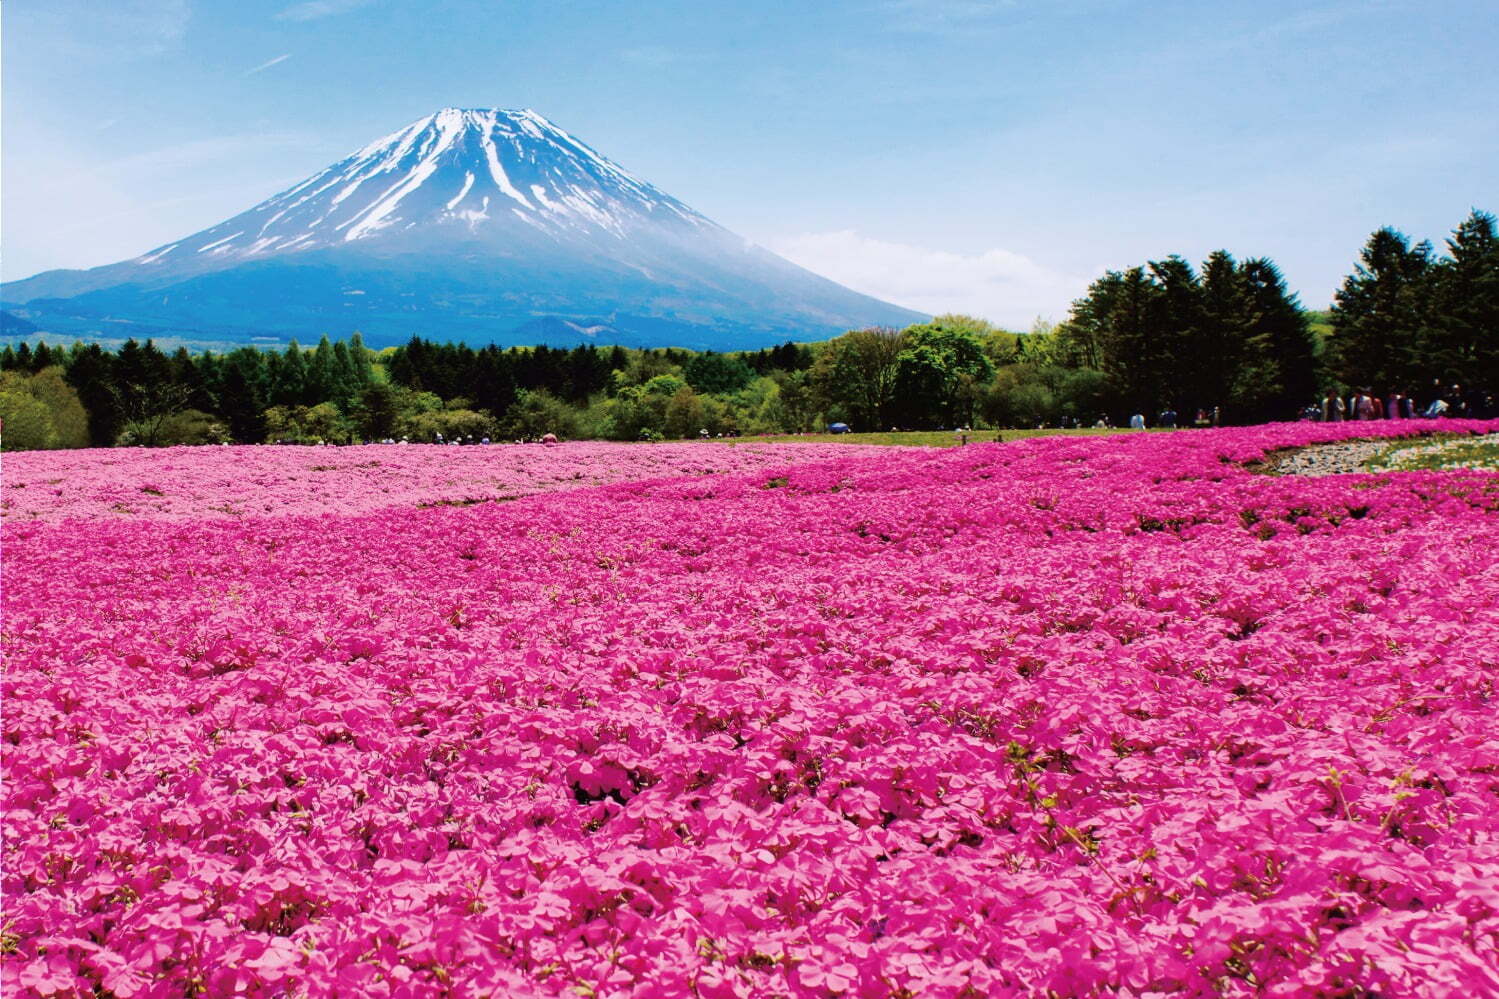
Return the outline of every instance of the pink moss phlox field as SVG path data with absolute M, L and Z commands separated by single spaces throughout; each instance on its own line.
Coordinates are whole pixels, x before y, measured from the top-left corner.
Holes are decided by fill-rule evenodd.
M 18 452 L 5 455 L 0 517 L 10 521 L 124 517 L 191 520 L 216 517 L 275 516 L 318 513 L 359 514 L 397 506 L 458 505 L 510 500 L 537 493 L 654 477 L 743 472 L 800 461 L 842 457 L 868 452 L 864 445 L 749 442 L 731 445 L 714 442 L 665 443 L 649 446 L 595 442 L 570 442 L 554 447 L 539 445 L 442 446 L 422 445 L 197 447 Z
M 1305 479 L 1254 474 L 1244 463 L 1298 443 L 1435 427 L 1393 424 L 1262 428 L 980 445 L 940 452 L 883 452 L 728 475 L 629 482 L 496 503 L 341 514 L 253 518 L 10 520 L 4 525 L 4 981 L 6 995 L 573 996 L 1474 996 L 1499 994 L 1499 474 L 1406 472 Z M 1499 430 L 1447 420 L 1442 430 Z

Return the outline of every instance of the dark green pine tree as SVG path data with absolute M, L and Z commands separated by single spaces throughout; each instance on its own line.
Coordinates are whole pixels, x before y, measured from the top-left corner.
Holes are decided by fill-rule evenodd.
M 356 330 L 351 336 L 348 346 L 348 354 L 352 366 L 353 380 L 356 392 L 371 383 L 374 379 L 371 353 L 365 345 L 361 333 Z
M 169 358 L 172 382 L 183 387 L 185 391 L 185 406 L 207 412 L 213 409 L 214 403 L 200 367 L 200 362 L 194 359 L 185 347 L 179 347 Z M 205 354 L 201 363 L 212 366 L 211 355 Z
M 10 344 L 6 344 L 0 351 L 0 371 L 12 370 L 16 370 L 17 366 L 15 351 Z
M 44 341 L 39 341 L 32 354 L 30 368 L 32 373 L 38 372 L 48 367 L 61 362 L 60 352 L 53 352 Z M 60 355 L 55 357 L 54 354 Z
M 294 338 L 282 354 L 270 392 L 270 404 L 275 405 L 313 405 L 318 400 L 308 401 L 309 380 L 305 353 Z
M 1090 285 L 1086 295 L 1073 303 L 1069 318 L 1059 334 L 1064 352 L 1075 366 L 1110 372 L 1111 380 L 1116 376 L 1116 363 L 1113 357 L 1113 345 L 1110 330 L 1110 318 L 1116 303 L 1122 294 L 1125 281 L 1124 273 L 1109 271 Z
M 1303 309 L 1294 294 L 1290 293 L 1278 268 L 1266 257 L 1247 260 L 1238 268 L 1243 292 L 1245 342 L 1236 387 L 1238 407 L 1232 415 L 1235 422 L 1260 422 L 1295 419 L 1301 408 L 1315 400 L 1319 380 L 1313 337 Z
M 629 361 L 628 355 L 624 348 L 618 345 L 614 345 L 611 349 L 608 356 L 608 368 L 611 374 L 615 371 L 622 370 L 628 367 Z
M 333 383 L 335 387 L 331 398 L 343 411 L 347 412 L 360 387 L 352 355 L 347 344 L 341 340 L 333 344 Z
M 242 348 L 225 356 L 220 371 L 218 393 L 220 400 L 219 413 L 225 418 L 234 441 L 241 443 L 258 443 L 264 440 L 266 430 L 264 412 L 269 403 L 266 391 L 268 386 L 270 361 L 279 361 L 279 355 L 273 354 L 267 355 L 254 348 Z
M 113 392 L 115 356 L 105 351 L 97 344 L 90 344 L 74 352 L 67 365 L 66 380 L 76 391 L 88 415 L 90 443 L 96 447 L 107 447 L 113 444 L 122 426 L 123 418 L 117 393 Z
M 1334 372 L 1350 387 L 1369 389 L 1377 393 L 1414 388 L 1419 377 L 1418 350 L 1426 317 L 1425 298 L 1429 289 L 1428 274 L 1432 267 L 1430 244 L 1424 242 L 1412 247 L 1404 234 L 1386 226 L 1371 235 L 1354 270 L 1336 293 L 1332 311 Z
M 428 344 L 418 336 L 413 336 L 407 344 L 396 348 L 386 365 L 392 383 L 419 391 L 428 390 L 430 378 Z
M 1191 412 L 1198 408 L 1210 410 L 1215 406 L 1225 406 L 1230 419 L 1239 419 L 1244 409 L 1243 402 L 1237 391 L 1246 354 L 1248 304 L 1240 266 L 1226 250 L 1217 250 L 1204 263 L 1201 277 L 1203 322 L 1201 334 L 1194 348 L 1198 359 L 1196 367 L 1198 394 L 1189 400 L 1181 412 Z
M 1431 306 L 1422 353 L 1429 377 L 1499 391 L 1499 236 L 1494 215 L 1474 210 L 1447 242 L 1449 254 L 1432 271 Z
M 339 394 L 339 388 L 333 346 L 328 336 L 323 333 L 316 347 L 307 358 L 306 371 L 306 384 L 303 395 L 307 405 L 314 405 L 329 401 L 335 401 Z
M 1149 407 L 1159 398 L 1164 380 L 1160 366 L 1163 356 L 1157 324 L 1163 311 L 1158 304 L 1160 289 L 1141 267 L 1134 267 L 1119 275 L 1117 287 L 1108 288 L 1109 300 L 1098 304 L 1106 309 L 1101 330 L 1101 352 L 1102 367 L 1119 402 L 1125 409 L 1140 410 Z
M 1185 409 L 1184 397 L 1198 396 L 1210 360 L 1198 349 L 1203 338 L 1206 321 L 1201 285 L 1191 265 L 1179 256 L 1173 255 L 1162 261 L 1153 262 L 1148 266 L 1158 291 L 1152 300 L 1148 361 L 1154 376 L 1142 399 L 1136 401 L 1136 407 L 1147 412 L 1168 402 Z
M 516 398 L 516 387 L 512 369 L 512 355 L 491 344 L 476 354 L 476 390 L 473 395 L 474 405 L 497 416 L 503 415 L 514 403 Z

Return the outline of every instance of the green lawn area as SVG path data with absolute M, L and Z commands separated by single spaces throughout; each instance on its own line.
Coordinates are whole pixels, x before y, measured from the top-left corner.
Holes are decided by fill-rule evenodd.
M 1464 435 L 1440 435 L 1417 442 L 1404 441 L 1386 448 L 1364 463 L 1370 471 L 1441 470 L 1464 468 L 1499 470 L 1499 434 L 1489 434 L 1479 437 Z
M 727 443 L 779 442 L 819 442 L 892 446 L 951 447 L 960 444 L 960 436 L 951 431 L 907 431 L 834 434 L 828 433 L 776 435 L 739 438 Z M 1123 428 L 1097 429 L 1084 429 L 1002 430 L 974 430 L 966 432 L 968 443 L 991 442 L 999 439 L 1010 441 L 1033 437 L 1052 436 L 1096 436 L 1140 432 Z

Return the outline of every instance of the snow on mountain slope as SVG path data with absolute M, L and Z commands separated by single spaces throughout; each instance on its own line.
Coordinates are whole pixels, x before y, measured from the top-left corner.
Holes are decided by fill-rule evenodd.
M 851 291 L 748 243 L 605 157 L 534 111 L 443 109 L 378 140 L 292 187 L 217 225 L 120 263 L 85 271 L 54 271 L 4 285 L 0 295 L 7 308 L 46 329 L 72 333 L 171 333 L 222 338 L 345 334 L 359 328 L 371 344 L 403 339 L 415 332 L 479 342 L 539 342 L 532 338 L 727 347 L 827 336 L 856 325 L 910 323 L 918 315 Z
M 446 228 L 465 236 L 502 240 L 516 225 L 525 225 L 564 242 L 606 236 L 619 241 L 647 226 L 717 229 L 708 219 L 616 165 L 534 111 L 467 110 L 447 107 L 375 142 L 295 186 L 214 227 L 136 258 L 135 264 L 172 266 L 205 254 L 215 262 L 236 261 L 392 237 L 415 230 Z

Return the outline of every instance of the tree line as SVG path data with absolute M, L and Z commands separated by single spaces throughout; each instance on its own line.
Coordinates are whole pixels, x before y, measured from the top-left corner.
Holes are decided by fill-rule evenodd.
M 1247 423 L 1290 418 L 1324 391 L 1403 395 L 1427 403 L 1440 394 L 1455 407 L 1484 410 L 1499 384 L 1499 242 L 1494 215 L 1475 210 L 1453 232 L 1440 256 L 1427 241 L 1412 246 L 1407 236 L 1386 226 L 1371 235 L 1324 317 L 1304 311 L 1272 261 L 1262 258 L 1237 261 L 1224 250 L 1211 255 L 1198 271 L 1177 256 L 1101 277 L 1074 306 L 1068 320 L 1054 330 L 1051 362 L 1069 369 L 1099 372 L 1105 393 L 1101 406 L 1115 410 L 1168 406 L 1182 412 L 1215 408 L 1230 422 Z
M 1475 210 L 1447 239 L 1445 254 L 1387 227 L 1372 234 L 1326 315 L 1304 311 L 1272 260 L 1214 252 L 1198 269 L 1178 255 L 1103 275 L 1073 305 L 1066 321 L 1017 334 L 967 316 L 949 315 L 903 329 L 864 328 L 821 343 L 730 353 L 676 349 L 471 347 L 413 338 L 403 346 L 372 352 L 360 338 L 273 350 L 246 347 L 224 353 L 163 352 L 148 339 L 108 351 L 96 344 L 6 346 L 0 352 L 0 408 L 7 449 L 226 442 L 528 439 L 544 435 L 630 440 L 807 431 L 838 421 L 859 429 L 1122 424 L 1133 414 L 1212 412 L 1220 422 L 1246 423 L 1295 418 L 1327 391 L 1408 395 L 1423 406 L 1434 396 L 1451 397 L 1452 411 L 1485 415 L 1499 386 L 1499 244 L 1494 216 Z

